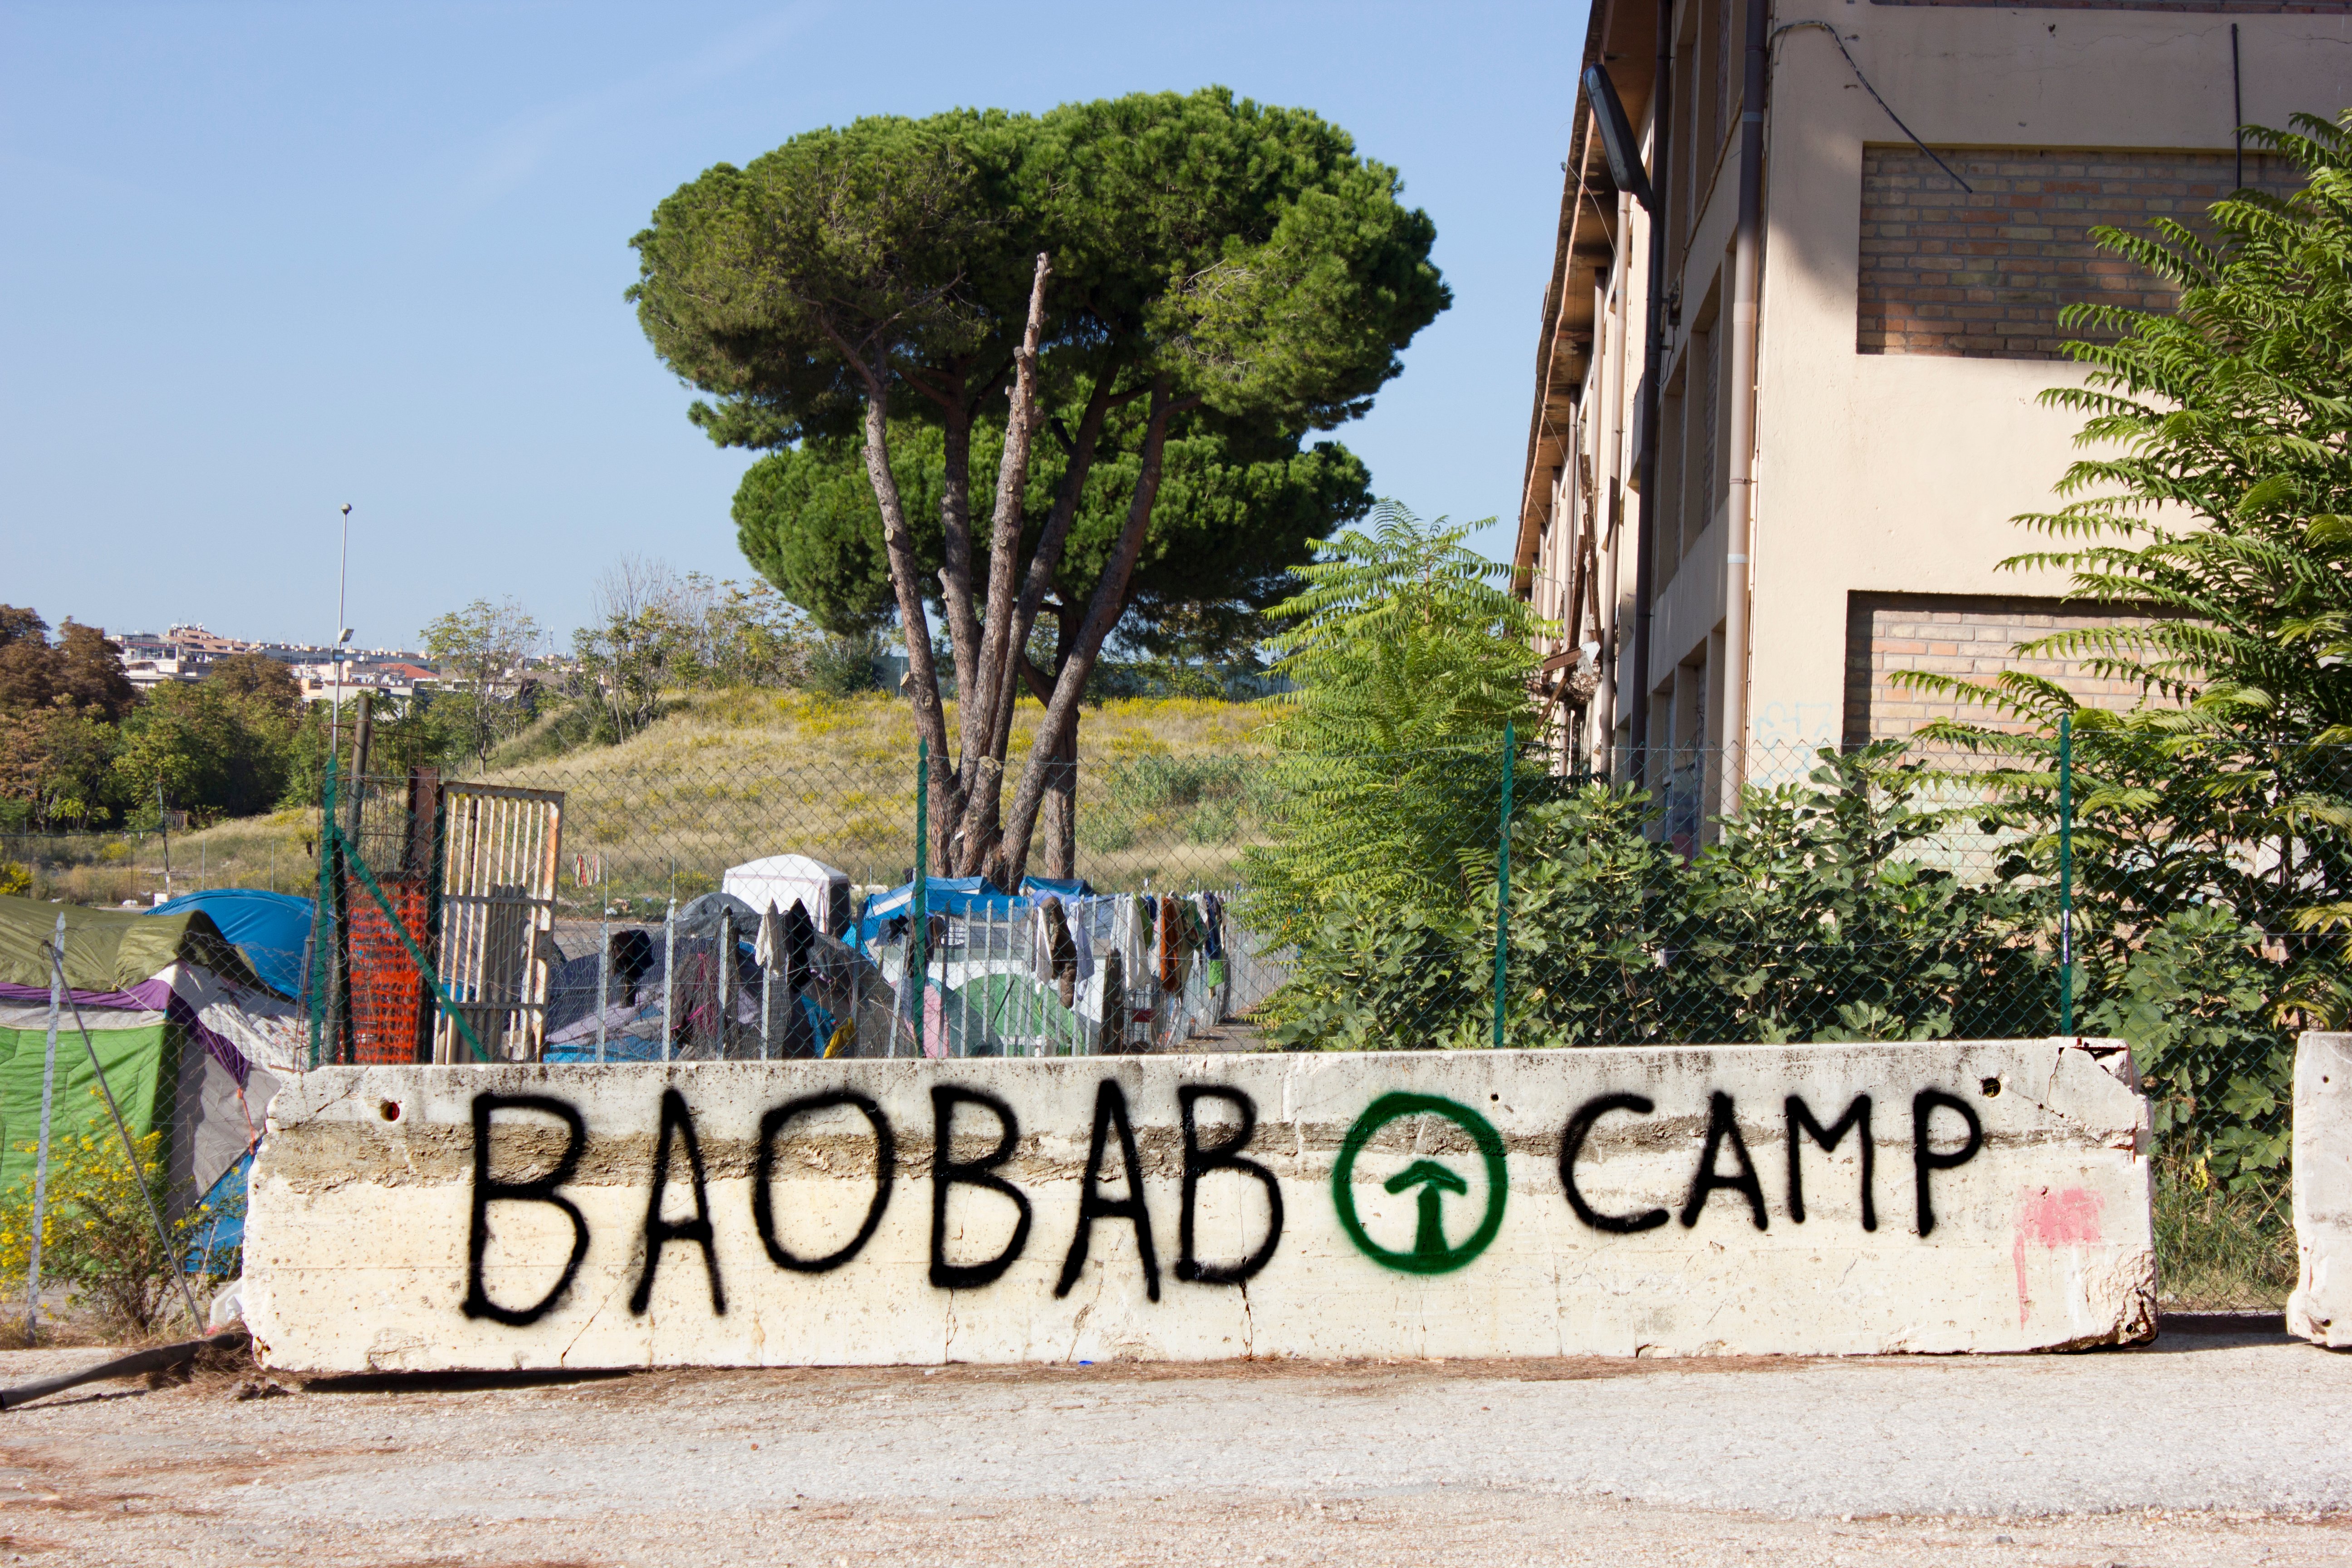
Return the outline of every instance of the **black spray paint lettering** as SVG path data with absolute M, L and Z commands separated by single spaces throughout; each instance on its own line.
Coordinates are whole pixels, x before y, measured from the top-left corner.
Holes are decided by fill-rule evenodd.
M 1983 1144 L 1981 1125 L 1973 1109 L 1958 1097 L 1931 1088 L 1914 1096 L 1913 1111 L 1917 1234 L 1924 1237 L 1932 1233 L 1936 1223 L 1930 1190 L 1931 1172 L 1956 1168 L 1974 1157 Z M 1956 1111 L 1966 1124 L 1966 1137 L 1961 1148 L 1950 1153 L 1935 1153 L 1930 1143 L 1932 1118 L 1937 1108 Z
M 1279 1182 L 1270 1170 L 1241 1154 L 1254 1138 L 1257 1117 L 1253 1099 L 1240 1089 L 1223 1086 L 1181 1086 L 1178 1090 L 1183 1142 L 1183 1172 L 1180 1221 L 1180 1256 L 1174 1269 L 1179 1280 L 1214 1285 L 1240 1285 L 1266 1267 L 1276 1250 L 1284 1227 L 1284 1207 Z M 1253 1176 L 1265 1190 L 1269 1210 L 1268 1230 L 1259 1247 L 1238 1264 L 1228 1266 L 1200 1263 L 1195 1251 L 1195 1210 L 1200 1178 L 1221 1169 Z M 1200 1142 L 1196 1106 L 1202 1098 L 1221 1100 L 1234 1108 L 1240 1121 L 1234 1134 L 1207 1148 Z
M 1563 1133 L 1559 1162 L 1560 1180 L 1570 1207 L 1580 1220 L 1591 1228 L 1613 1234 L 1639 1233 L 1666 1224 L 1671 1215 L 1664 1207 L 1632 1215 L 1601 1215 L 1593 1210 L 1579 1191 L 1574 1167 L 1595 1124 L 1604 1115 L 1620 1110 L 1646 1117 L 1655 1110 L 1652 1100 L 1638 1095 L 1620 1093 L 1601 1096 L 1589 1101 L 1572 1115 Z
M 472 1102 L 474 1161 L 467 1261 L 467 1292 L 461 1310 L 467 1318 L 486 1318 L 507 1326 L 522 1327 L 536 1322 L 563 1300 L 577 1274 L 588 1247 L 589 1229 L 578 1207 L 557 1193 L 574 1175 L 585 1142 L 584 1119 L 575 1108 L 562 1100 L 541 1095 L 505 1095 L 486 1091 L 477 1094 Z M 501 1307 L 488 1298 L 482 1276 L 488 1238 L 488 1205 L 499 1201 L 541 1203 L 558 1209 L 569 1218 L 573 1229 L 573 1242 L 562 1275 L 543 1298 L 528 1308 Z M 493 1112 L 500 1109 L 533 1110 L 558 1118 L 567 1127 L 566 1147 L 552 1169 L 541 1176 L 524 1182 L 501 1182 L 491 1175 L 491 1138 Z
M 1057 1299 L 1066 1296 L 1078 1279 L 1087 1257 L 1093 1226 L 1098 1219 L 1126 1219 L 1133 1226 L 1150 1300 L 1160 1300 L 1160 1277 L 1137 1146 L 1123 1092 L 1116 1080 L 1105 1079 L 1098 1086 L 1087 1160 L 1083 1177 L 1076 1229 L 1054 1293 Z M 1116 1129 L 1129 1196 L 1119 1200 L 1105 1199 L 1098 1191 L 1099 1168 L 1107 1148 L 1108 1133 Z
M 1737 1125 L 1734 1100 L 1730 1095 L 1718 1091 L 1710 1095 L 1709 1120 L 1700 1160 L 1680 1221 L 1685 1229 L 1696 1226 L 1711 1194 L 1720 1189 L 1738 1192 L 1748 1199 L 1754 1227 L 1761 1232 L 1769 1226 L 1759 1177 Z M 1738 1171 L 1727 1175 L 1718 1171 L 1720 1149 L 1727 1141 L 1738 1161 Z
M 644 1264 L 628 1305 L 633 1315 L 643 1315 L 648 1309 L 663 1247 L 673 1241 L 690 1241 L 700 1246 L 706 1265 L 713 1314 L 724 1317 L 727 1308 L 715 1250 L 714 1235 L 707 1196 L 706 1173 L 690 1111 L 682 1094 L 675 1088 L 665 1089 L 660 1101 L 660 1123 L 644 1229 Z M 690 1173 L 695 1217 L 678 1222 L 663 1221 L 661 1212 L 668 1180 L 673 1138 L 684 1144 Z
M 980 1090 L 940 1085 L 930 1090 L 935 1113 L 932 1167 L 932 1212 L 929 1250 L 929 1282 L 938 1289 L 966 1289 L 986 1286 L 998 1279 L 1022 1253 L 1032 1226 L 1032 1210 L 1026 1196 L 1014 1185 L 992 1172 L 1012 1156 L 1018 1142 L 1018 1123 L 1008 1103 Z M 980 1264 L 952 1265 L 945 1260 L 946 1220 L 950 1188 L 958 1184 L 976 1186 L 1003 1194 L 1017 1206 L 1018 1217 L 1012 1238 L 1000 1256 Z M 979 1160 L 959 1161 L 952 1157 L 952 1131 L 957 1107 L 967 1104 L 986 1110 L 997 1118 L 1001 1133 L 994 1149 Z
M 1790 1094 L 1785 1102 L 1788 1175 L 1788 1205 L 1791 1221 L 1801 1224 L 1806 1220 L 1801 1172 L 1802 1138 L 1809 1136 L 1826 1152 L 1834 1152 L 1850 1130 L 1857 1133 L 1860 1170 L 1860 1202 L 1862 1226 L 1866 1233 L 1876 1229 L 1874 1190 L 1874 1150 L 1871 1123 L 1872 1101 L 1867 1094 L 1857 1097 L 1832 1127 L 1823 1129 L 1801 1097 Z
M 768 1110 L 760 1125 L 752 1204 L 755 1226 L 770 1258 L 780 1268 L 801 1273 L 824 1273 L 840 1267 L 856 1257 L 877 1230 L 892 1192 L 896 1165 L 895 1139 L 886 1116 L 875 1100 L 856 1091 L 842 1089 L 804 1096 Z M 841 1107 L 855 1109 L 871 1124 L 875 1141 L 875 1192 L 861 1226 L 848 1244 L 821 1258 L 808 1260 L 792 1253 L 777 1239 L 772 1195 L 780 1134 L 784 1127 L 798 1118 Z

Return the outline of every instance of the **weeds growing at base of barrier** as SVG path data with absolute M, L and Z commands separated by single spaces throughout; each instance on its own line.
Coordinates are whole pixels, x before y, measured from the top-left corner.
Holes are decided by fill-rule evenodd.
M 43 1280 L 68 1288 L 72 1307 L 94 1319 L 107 1340 L 118 1342 L 152 1338 L 168 1321 L 184 1317 L 181 1276 L 216 1215 L 209 1205 L 199 1204 L 157 1236 L 153 1213 L 169 1207 L 169 1180 L 163 1163 L 163 1135 L 152 1131 L 138 1141 L 140 1167 L 135 1175 L 121 1142 L 110 1129 L 93 1132 L 61 1131 L 54 1138 L 41 1227 Z M 0 1197 L 0 1281 L 15 1282 L 20 1292 L 28 1275 L 34 1182 L 28 1174 Z M 234 1250 L 198 1258 L 204 1279 L 198 1297 L 237 1271 L 239 1260 Z
M 2232 1191 L 2200 1176 L 2198 1164 L 2163 1158 L 2158 1163 L 2154 1207 L 2154 1237 L 2158 1260 L 2159 1300 L 2166 1309 L 2220 1310 L 2282 1308 L 2296 1281 L 2298 1263 L 2288 1187 L 2284 1179 Z

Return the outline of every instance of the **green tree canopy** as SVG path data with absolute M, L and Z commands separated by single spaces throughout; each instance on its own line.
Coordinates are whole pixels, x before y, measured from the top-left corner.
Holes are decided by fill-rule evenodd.
M 922 121 L 873 120 L 800 136 L 741 170 L 721 164 L 665 200 L 636 241 L 642 275 L 631 293 L 654 348 L 681 376 L 717 397 L 695 416 L 720 442 L 767 447 L 839 440 L 856 422 L 879 524 L 879 551 L 908 643 L 919 730 L 951 767 L 934 770 L 937 841 L 965 846 L 954 868 L 1018 875 L 1055 761 L 1070 754 L 1079 692 L 1121 615 L 1171 472 L 1170 443 L 1204 435 L 1241 443 L 1216 460 L 1243 467 L 1294 458 L 1298 437 L 1358 415 L 1399 366 L 1399 351 L 1448 300 L 1428 253 L 1434 232 L 1425 215 L 1401 205 L 1395 172 L 1359 158 L 1346 134 L 1306 111 L 1267 108 L 1214 89 L 1066 106 L 1038 117 L 963 111 Z M 1002 776 L 1023 652 L 1048 595 L 1059 595 L 1064 630 L 1047 713 L 999 833 Z M 835 606 L 871 606 L 872 551 L 802 550 L 786 572 Z M 938 567 L 923 546 L 928 497 L 901 489 L 892 421 L 912 418 L 939 431 Z M 959 747 L 951 753 L 930 647 L 929 605 L 938 601 L 961 690 Z M 854 538 L 845 500 L 814 470 L 776 479 L 823 503 L 799 540 Z M 994 503 L 973 506 L 971 463 L 1008 386 Z M 1052 500 L 1031 528 L 1032 452 L 1049 428 L 1036 500 Z M 1115 519 L 1093 566 L 1082 514 Z M 1278 508 L 1236 513 L 1277 533 L 1292 525 Z M 1245 561 L 1276 560 L 1281 552 L 1248 547 Z
M 121 752 L 112 760 L 121 795 L 134 816 L 145 816 L 156 806 L 158 786 L 169 809 L 188 811 L 200 821 L 247 816 L 271 809 L 285 796 L 299 713 L 271 687 L 242 681 L 233 673 L 231 678 L 159 686 L 122 725 Z
M 1255 459 L 1237 437 L 1207 431 L 1169 440 L 1153 521 L 1128 585 L 1128 602 L 1160 613 L 1234 600 L 1262 609 L 1286 590 L 1287 569 L 1308 559 L 1312 544 L 1370 508 L 1369 475 L 1352 453 L 1335 443 L 1274 442 L 1275 451 Z M 881 519 L 856 447 L 845 440 L 814 440 L 763 458 L 746 473 L 734 501 L 739 542 L 747 559 L 829 631 L 846 635 L 877 627 L 887 618 L 895 600 L 881 544 Z M 1076 618 L 1117 542 L 1135 479 L 1135 453 L 1098 451 L 1044 608 L 1051 616 Z M 939 429 L 908 424 L 892 432 L 893 467 L 912 514 L 933 524 L 914 530 L 919 561 L 933 583 L 942 563 L 943 532 L 934 523 L 946 463 Z M 1067 467 L 1066 455 L 1048 447 L 1031 469 L 1024 548 L 1031 552 Z M 974 432 L 973 458 L 987 466 L 1001 456 L 1002 428 L 983 426 Z M 992 523 L 992 502 L 983 502 L 975 521 Z
M 2092 673 L 2135 683 L 2145 700 L 2124 713 L 2085 707 L 2060 682 L 2012 669 L 1984 682 L 1905 672 L 1902 684 L 1965 697 L 2032 725 L 2029 732 L 1948 721 L 1928 733 L 2015 759 L 2015 767 L 1979 776 L 2001 789 L 2025 872 L 2045 878 L 2056 870 L 2055 731 L 2071 720 L 2074 947 L 2085 1025 L 2132 1038 L 2165 1135 L 2196 1127 L 2218 1175 L 2276 1169 L 2287 1156 L 2286 1107 L 2296 1030 L 2352 1013 L 2352 966 L 2321 932 L 2352 921 L 2352 110 L 2335 122 L 2297 115 L 2287 132 L 2248 127 L 2246 139 L 2300 167 L 2304 188 L 2285 195 L 2242 189 L 2210 208 L 2212 243 L 2181 222 L 2159 218 L 2149 234 L 2095 229 L 2102 245 L 2173 285 L 2178 301 L 2168 310 L 2074 305 L 2062 319 L 2095 335 L 2066 351 L 2090 369 L 2081 384 L 2043 393 L 2044 404 L 2079 415 L 2084 456 L 2067 469 L 2057 509 L 2017 520 L 2047 542 L 2003 565 L 2068 575 L 2070 597 L 2126 615 L 2019 645 L 2020 654 L 2077 660 Z
M 426 651 L 435 663 L 440 689 L 430 706 L 463 755 L 471 754 L 478 770 L 487 771 L 490 751 L 529 721 L 532 657 L 541 650 L 541 628 L 519 602 L 509 597 L 496 605 L 478 599 L 463 609 L 439 616 L 424 628 Z

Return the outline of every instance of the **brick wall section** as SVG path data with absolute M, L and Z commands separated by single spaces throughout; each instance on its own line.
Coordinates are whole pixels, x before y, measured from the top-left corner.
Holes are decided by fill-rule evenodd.
M 1843 741 L 1851 746 L 1871 740 L 1905 738 L 1933 719 L 1956 718 L 2000 728 L 2026 729 L 1993 710 L 1931 693 L 1897 689 L 1888 679 L 1896 670 L 1920 670 L 1989 682 L 2002 670 L 2021 669 L 2053 679 L 2092 707 L 2127 709 L 2140 699 L 2136 684 L 2090 675 L 2073 660 L 2051 658 L 2020 658 L 2013 646 L 2072 626 L 2145 623 L 2145 618 L 2095 610 L 2042 598 L 1853 594 L 1849 598 Z
M 2352 9 L 2352 0 L 1870 0 L 1877 5 L 2048 10 L 2123 10 L 2244 15 L 2318 15 L 2339 16 Z
M 1864 148 L 1856 344 L 1859 353 L 2027 359 L 2058 359 L 2063 342 L 2089 334 L 2061 328 L 2058 314 L 2065 304 L 2093 300 L 2141 310 L 2168 310 L 2175 292 L 2159 279 L 2097 245 L 2088 231 L 2102 225 L 2145 233 L 2155 218 L 2168 217 L 2203 232 L 2209 205 L 2233 189 L 2234 155 L 2221 153 L 2042 149 L 1937 150 L 1973 191 L 1962 192 L 1916 147 L 1870 146 Z M 2286 190 L 2300 184 L 2293 164 L 2249 153 L 2244 162 L 2248 185 Z

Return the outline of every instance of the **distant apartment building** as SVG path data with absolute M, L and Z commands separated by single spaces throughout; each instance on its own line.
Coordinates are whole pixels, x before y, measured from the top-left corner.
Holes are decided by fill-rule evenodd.
M 143 694 L 163 684 L 201 679 L 214 659 L 249 650 L 256 646 L 211 633 L 200 624 L 173 626 L 162 634 L 141 632 L 124 633 L 110 638 L 121 650 L 127 679 Z
M 420 685 L 430 686 L 438 679 L 435 670 L 408 658 L 386 658 L 379 654 L 357 653 L 341 668 L 340 677 L 333 662 L 298 664 L 295 670 L 306 701 L 331 700 L 337 697 L 339 681 L 341 696 L 347 700 L 364 690 L 398 698 L 411 697 Z
M 165 633 L 129 632 L 110 638 L 121 651 L 127 679 L 143 693 L 164 684 L 201 680 L 218 659 L 239 654 L 258 654 L 289 665 L 306 701 L 318 701 L 354 696 L 362 689 L 404 699 L 438 678 L 422 653 L 389 648 L 338 650 L 329 646 L 242 640 L 213 634 L 200 624 L 173 625 Z
M 2037 404 L 2037 394 L 2086 374 L 2059 353 L 2061 308 L 2079 299 L 2163 305 L 2160 281 L 2098 248 L 2088 230 L 2170 216 L 2190 223 L 2239 184 L 2280 187 L 2291 174 L 2236 147 L 2235 126 L 2336 113 L 2352 99 L 2352 0 L 1594 0 L 1582 66 L 1604 68 L 1631 132 L 1617 179 L 1590 69 L 1577 93 L 1552 275 L 1544 303 L 1516 561 L 1519 588 L 1562 632 L 1545 647 L 1545 694 L 1562 758 L 1641 773 L 1711 817 L 1745 777 L 1790 766 L 1811 746 L 1902 735 L 1954 706 L 1895 689 L 1887 676 L 1906 668 L 1982 676 L 2013 665 L 2012 644 L 2056 627 L 2130 612 L 2062 602 L 2063 580 L 1997 569 L 2035 542 L 2010 520 L 2051 506 L 2080 418 Z M 2062 660 L 2042 669 L 2095 702 L 2132 699 Z

